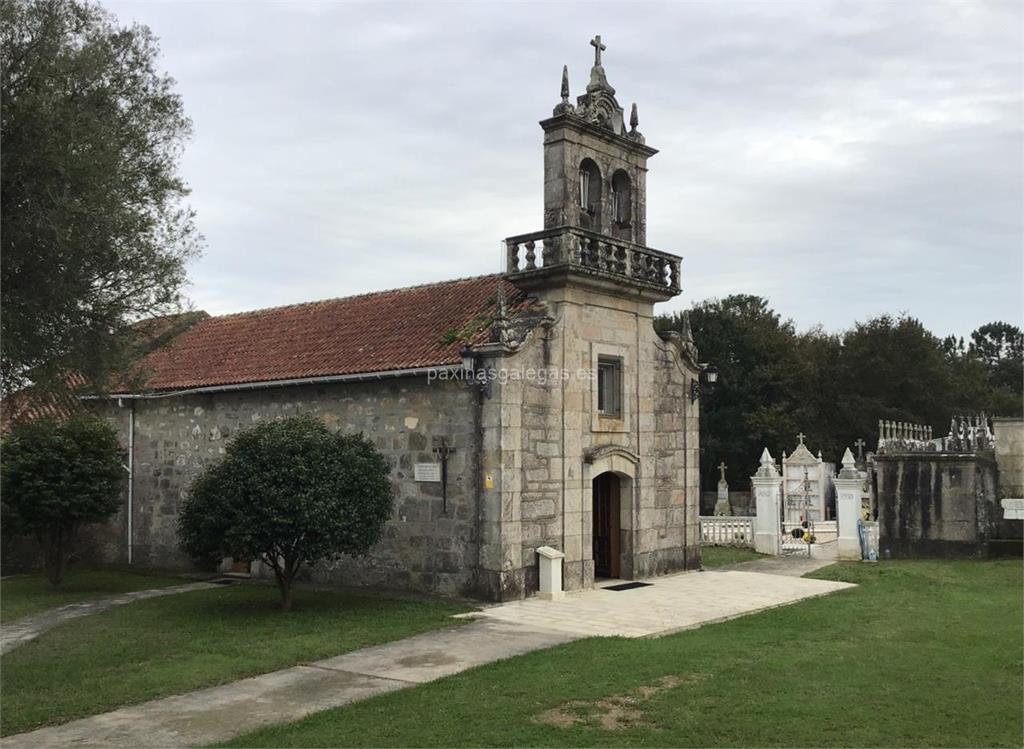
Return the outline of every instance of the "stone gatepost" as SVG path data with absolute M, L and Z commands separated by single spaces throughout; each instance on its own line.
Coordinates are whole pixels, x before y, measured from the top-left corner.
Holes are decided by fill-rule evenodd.
M 754 533 L 754 546 L 757 553 L 776 555 L 780 554 L 781 512 L 782 478 L 769 452 L 766 447 L 761 456 L 759 469 L 751 479 L 756 505 L 756 513 Z
M 842 460 L 842 468 L 835 479 L 838 534 L 838 555 L 840 560 L 859 560 L 862 556 L 857 522 L 860 516 L 863 481 L 851 451 L 847 447 Z

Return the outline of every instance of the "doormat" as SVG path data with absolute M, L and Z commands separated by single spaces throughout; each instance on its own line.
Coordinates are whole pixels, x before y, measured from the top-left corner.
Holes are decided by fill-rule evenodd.
M 651 586 L 651 583 L 639 582 L 629 582 L 605 587 L 601 588 L 604 590 L 617 591 L 623 591 L 638 588 Z

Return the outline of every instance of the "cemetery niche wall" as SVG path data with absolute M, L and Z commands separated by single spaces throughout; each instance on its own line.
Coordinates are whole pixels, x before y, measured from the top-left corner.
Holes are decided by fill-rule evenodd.
M 877 503 L 881 557 L 984 557 L 1018 555 L 1022 552 L 1020 526 L 1004 519 L 1000 504 L 999 475 L 995 454 L 995 438 L 988 418 L 983 415 L 954 417 L 946 437 L 933 439 L 929 427 L 901 422 L 880 421 L 878 449 L 873 458 L 872 488 Z

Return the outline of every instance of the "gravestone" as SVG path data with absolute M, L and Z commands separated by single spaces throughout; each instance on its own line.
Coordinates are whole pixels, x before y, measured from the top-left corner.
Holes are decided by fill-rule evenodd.
M 725 476 L 726 465 L 723 461 L 718 467 L 720 474 L 717 491 L 717 499 L 714 511 L 714 515 L 719 516 L 727 516 L 731 515 L 731 511 L 729 499 L 729 486 Z

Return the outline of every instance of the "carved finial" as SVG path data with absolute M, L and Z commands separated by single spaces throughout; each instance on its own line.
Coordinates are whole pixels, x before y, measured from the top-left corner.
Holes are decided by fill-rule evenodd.
M 800 446 L 804 444 L 805 434 L 801 432 L 797 435 L 799 442 Z
M 569 102 L 570 90 L 569 86 L 567 65 L 564 65 L 562 74 L 560 94 L 561 94 L 561 101 L 554 109 L 554 115 L 573 112 L 575 111 L 575 107 Z
M 630 138 L 640 143 L 644 143 L 645 139 L 638 129 L 639 122 L 636 103 L 634 102 L 632 105 L 629 123 L 630 125 L 630 129 L 627 135 Z
M 856 467 L 856 462 L 850 449 L 847 447 L 842 458 L 842 468 L 839 473 L 839 478 L 859 478 L 859 473 Z
M 774 461 L 767 448 L 764 448 L 760 461 L 760 466 L 756 473 L 756 476 L 761 477 L 776 477 L 779 475 Z

